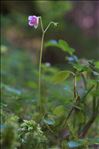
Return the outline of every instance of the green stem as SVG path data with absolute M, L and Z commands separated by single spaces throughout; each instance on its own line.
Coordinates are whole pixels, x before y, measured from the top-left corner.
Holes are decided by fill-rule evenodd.
M 74 95 L 73 99 L 75 100 L 74 103 L 75 106 L 77 102 L 79 97 L 77 92 L 76 85 L 77 87 L 76 75 L 72 75 L 74 76 Z M 69 112 L 67 116 L 64 121 L 63 120 L 62 126 L 66 126 L 67 122 L 75 108 L 74 105 Z
M 82 98 L 82 102 L 84 102 L 84 100 L 87 96 L 89 93 L 90 92 L 91 92 L 95 85 L 92 85 L 85 94 Z
M 82 77 L 85 89 L 86 91 L 87 89 L 87 84 L 86 79 L 83 73 L 81 73 L 81 77 Z
M 85 137 L 87 135 L 88 131 L 89 130 L 91 126 L 94 122 L 98 114 L 97 112 L 95 116 L 94 114 L 89 120 L 82 130 L 82 131 L 79 136 L 81 138 Z
M 56 23 L 52 21 L 53 22 L 50 22 L 44 31 L 44 33 L 47 31 L 51 24 L 54 24 L 56 27 L 57 23 Z
M 40 56 L 39 67 L 39 103 L 41 106 L 41 69 L 42 57 L 43 49 L 44 37 L 45 33 L 43 31 L 42 35 L 41 46 L 40 52 Z
M 76 85 L 77 87 L 76 82 L 76 74 L 74 77 L 74 98 L 75 100 L 77 96 Z
M 43 34 L 44 30 L 42 19 L 41 16 L 40 18 L 39 16 L 41 25 L 42 32 Z
M 43 110 L 41 96 L 41 71 L 42 57 L 43 50 L 44 40 L 45 34 L 50 26 L 52 24 L 57 25 L 53 22 L 50 22 L 46 28 L 44 30 L 42 19 L 43 18 L 39 17 L 40 19 L 41 27 L 42 31 L 42 35 L 41 44 L 40 55 L 39 68 L 39 101 L 38 105 L 39 103 L 40 112 Z

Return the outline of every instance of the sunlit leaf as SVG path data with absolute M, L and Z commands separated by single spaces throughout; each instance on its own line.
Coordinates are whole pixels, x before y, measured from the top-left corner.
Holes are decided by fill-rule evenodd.
M 70 48 L 67 42 L 63 40 L 59 40 L 59 47 L 64 51 L 70 54 L 71 56 L 73 54 L 75 50 L 72 48 Z
M 49 47 L 52 46 L 59 47 L 58 42 L 55 40 L 51 40 L 47 42 L 46 41 L 45 47 Z
M 62 72 L 58 72 L 53 78 L 52 81 L 55 83 L 60 83 L 67 79 L 69 77 L 70 73 L 69 71 L 60 71 Z
M 68 43 L 67 42 L 63 40 L 59 40 L 58 42 L 54 40 L 50 40 L 52 41 L 48 41 L 45 45 L 45 47 L 50 47 L 51 46 L 59 48 L 65 52 L 66 52 L 71 55 L 73 54 L 75 50 L 73 48 L 69 47 Z
M 61 48 L 65 51 L 67 47 L 68 49 L 69 46 L 67 42 L 63 40 L 59 40 L 59 44 Z
M 73 65 L 73 66 L 77 71 L 82 72 L 89 70 L 88 69 L 88 67 L 80 64 L 78 63 L 76 64 Z
M 58 106 L 53 110 L 53 114 L 57 116 L 59 116 L 63 115 L 65 111 L 64 112 L 64 108 L 61 104 L 60 106 Z

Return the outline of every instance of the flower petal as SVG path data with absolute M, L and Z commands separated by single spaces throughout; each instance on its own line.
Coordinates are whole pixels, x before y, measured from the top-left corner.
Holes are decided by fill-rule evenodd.
M 32 20 L 33 18 L 33 16 L 29 16 L 28 19 L 28 20 Z
M 38 17 L 34 15 L 33 16 L 29 16 L 28 18 L 29 22 L 28 21 L 29 26 L 34 26 L 35 30 L 38 26 L 39 22 L 39 17 Z
M 35 25 L 32 23 L 34 22 L 30 21 L 28 23 L 30 27 L 31 25 L 31 27 Z
M 39 17 L 37 17 L 37 24 L 39 24 Z

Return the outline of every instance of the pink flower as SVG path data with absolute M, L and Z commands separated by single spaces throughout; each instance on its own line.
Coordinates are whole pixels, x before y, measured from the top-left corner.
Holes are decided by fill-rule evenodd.
M 34 28 L 37 28 L 39 23 L 39 17 L 35 16 L 29 16 L 28 19 L 29 23 L 28 21 L 29 26 L 33 27 L 34 25 Z

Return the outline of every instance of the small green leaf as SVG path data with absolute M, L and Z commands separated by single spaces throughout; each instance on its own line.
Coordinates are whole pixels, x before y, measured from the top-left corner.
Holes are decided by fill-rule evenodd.
M 46 41 L 45 47 L 49 47 L 52 46 L 59 47 L 58 42 L 55 40 L 51 40 L 47 42 Z
M 58 72 L 52 79 L 53 82 L 56 83 L 60 83 L 67 79 L 69 77 L 70 73 L 69 71 L 60 71 L 62 72 Z
M 88 138 L 88 141 L 90 145 L 97 144 L 99 145 L 99 138 Z
M 63 40 L 59 40 L 59 44 L 61 48 L 65 51 L 65 49 L 69 47 L 68 43 L 67 42 Z
M 76 64 L 73 65 L 73 66 L 77 71 L 82 72 L 89 70 L 88 69 L 88 67 L 80 64 L 78 63 Z
M 27 85 L 32 88 L 34 89 L 38 87 L 37 84 L 37 83 L 29 81 L 28 83 L 27 81 Z
M 99 61 L 95 62 L 95 66 L 98 70 L 99 68 Z
M 98 90 L 93 90 L 93 92 L 92 92 L 94 96 L 99 97 L 99 90 L 97 89 Z
M 84 123 L 85 119 L 84 113 L 80 111 L 76 113 L 76 117 L 78 122 L 83 123 Z
M 59 40 L 59 45 L 62 50 L 70 54 L 71 56 L 73 54 L 75 50 L 72 48 L 70 48 L 67 42 L 63 40 Z
M 45 45 L 45 47 L 48 47 L 53 46 L 59 48 L 65 52 L 66 52 L 71 55 L 73 54 L 75 50 L 73 48 L 69 47 L 68 43 L 67 42 L 63 40 L 59 40 L 59 42 L 58 42 L 54 40 L 50 40 L 52 41 L 48 41 Z
M 57 116 L 59 116 L 63 115 L 65 111 L 63 106 L 61 105 L 59 106 L 58 106 L 54 109 L 53 114 Z

